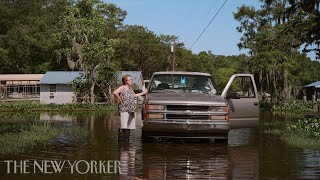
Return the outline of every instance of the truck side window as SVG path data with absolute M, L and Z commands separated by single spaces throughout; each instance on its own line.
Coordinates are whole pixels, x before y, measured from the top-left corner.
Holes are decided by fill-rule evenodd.
M 240 98 L 253 98 L 255 97 L 254 90 L 251 78 L 249 77 L 236 77 L 233 81 L 228 91 L 228 93 L 236 93 L 240 95 Z

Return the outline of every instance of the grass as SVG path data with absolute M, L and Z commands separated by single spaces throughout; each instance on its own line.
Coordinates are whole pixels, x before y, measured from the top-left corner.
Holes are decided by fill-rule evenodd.
M 83 104 L 79 103 L 69 104 L 40 104 L 40 103 L 36 101 L 30 102 L 32 101 L 16 101 L 14 102 L 4 102 L 0 103 L 0 111 L 51 111 L 80 111 L 114 111 L 117 109 L 116 106 L 112 105 L 102 104 Z
M 320 116 L 315 116 L 317 117 L 301 118 L 294 122 L 281 122 L 277 121 L 273 122 L 265 122 L 263 126 L 265 127 L 264 133 L 269 134 L 277 135 L 280 136 L 280 139 L 292 146 L 303 148 L 305 148 L 320 149 Z
M 79 140 L 83 140 L 88 134 L 88 130 L 78 126 L 65 126 L 61 123 L 57 122 L 52 122 L 42 121 L 36 120 L 37 117 L 29 119 L 25 112 L 17 116 L 13 116 L 12 113 L 8 115 L 2 115 L 0 123 L 0 154 L 4 155 L 17 154 L 21 153 L 29 149 L 36 148 L 40 144 L 45 144 L 49 142 L 62 136 L 66 137 L 73 141 Z M 24 116 L 27 119 L 23 119 Z
M 26 150 L 26 149 L 41 143 L 47 142 L 59 136 L 59 131 L 51 129 L 49 126 L 45 125 L 40 126 L 36 125 L 35 125 L 30 128 L 30 130 L 25 130 L 19 133 L 6 133 L 2 135 L 0 135 L 0 153 L 3 154 L 17 154 L 22 152 Z
M 312 138 L 307 136 L 306 137 L 304 133 L 295 133 L 291 132 L 282 134 L 281 139 L 287 143 L 288 144 L 292 146 L 304 148 L 316 149 L 320 149 L 320 138 Z

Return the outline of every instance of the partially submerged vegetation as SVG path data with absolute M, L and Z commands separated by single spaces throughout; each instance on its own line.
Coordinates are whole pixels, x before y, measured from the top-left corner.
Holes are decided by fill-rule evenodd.
M 279 112 L 292 113 L 313 113 L 313 107 L 314 103 L 311 101 L 304 102 L 301 100 L 291 100 L 286 103 L 282 104 L 283 103 L 278 103 L 274 105 L 273 111 Z
M 311 101 L 303 102 L 302 100 L 296 99 L 292 99 L 285 103 L 278 102 L 273 104 L 272 103 L 268 101 L 261 101 L 260 104 L 260 109 L 263 111 L 270 111 L 283 113 L 298 114 L 311 114 L 320 113 L 319 109 L 320 107 L 320 106 L 319 102 L 315 103 L 314 103 Z
M 292 122 L 284 122 L 286 121 L 281 122 L 277 121 L 273 122 L 265 122 L 264 125 L 266 128 L 266 130 L 264 130 L 264 133 L 267 133 L 280 136 L 280 139 L 290 145 L 303 148 L 312 148 L 319 149 L 320 147 L 320 116 L 315 116 L 317 117 L 300 118 L 296 121 Z
M 116 107 L 112 105 L 102 104 L 83 104 L 79 103 L 71 104 L 40 104 L 39 102 L 33 101 L 34 102 L 26 101 L 19 101 L 17 102 L 10 102 L 0 103 L 0 111 L 72 111 L 82 111 L 86 110 L 95 111 L 112 111 L 116 110 Z
M 67 138 L 71 140 L 82 140 L 88 135 L 88 131 L 82 127 L 76 126 L 64 126 L 61 122 L 57 122 L 39 121 L 37 114 L 31 113 L 32 114 L 26 113 L 15 114 L 9 113 L 1 113 L 0 130 L 0 154 L 4 155 L 13 154 L 18 154 L 25 151 L 33 148 L 41 144 L 45 144 L 53 140 L 58 138 L 62 135 Z

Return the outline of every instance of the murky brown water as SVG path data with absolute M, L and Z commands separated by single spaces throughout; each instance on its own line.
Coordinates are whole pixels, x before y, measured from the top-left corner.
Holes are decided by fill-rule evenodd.
M 53 119 L 62 121 L 66 126 L 73 125 L 80 125 L 91 131 L 88 137 L 85 141 L 74 142 L 66 137 L 62 136 L 58 139 L 46 145 L 24 153 L 18 156 L 12 156 L 0 157 L 1 163 L 1 179 L 108 179 L 134 179 L 138 177 L 142 179 L 166 179 L 170 180 L 179 179 L 291 179 L 320 179 L 320 150 L 309 150 L 290 147 L 283 143 L 275 136 L 263 134 L 263 128 L 251 129 L 244 129 L 232 130 L 229 134 L 229 143 L 223 143 L 202 142 L 186 141 L 157 141 L 150 143 L 141 143 L 141 131 L 139 127 L 131 134 L 130 143 L 122 143 L 118 144 L 117 139 L 118 118 L 115 113 L 90 113 L 87 112 L 69 116 L 64 115 L 51 117 L 43 113 L 39 118 L 43 120 Z M 62 174 L 44 174 L 40 173 L 34 174 L 8 174 L 3 160 L 85 160 L 89 161 L 96 160 L 121 160 L 121 168 L 127 175 L 87 173 L 83 175 L 79 174 L 71 174 L 68 169 L 64 169 Z M 270 113 L 261 113 L 261 119 L 265 121 L 280 121 L 287 120 L 293 117 L 274 115 Z

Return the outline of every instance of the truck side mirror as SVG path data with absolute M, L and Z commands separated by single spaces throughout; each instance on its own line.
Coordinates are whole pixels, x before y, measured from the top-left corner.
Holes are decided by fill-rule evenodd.
M 229 99 L 240 99 L 240 94 L 236 92 L 230 92 L 232 93 L 227 93 L 227 94 L 226 98 Z

